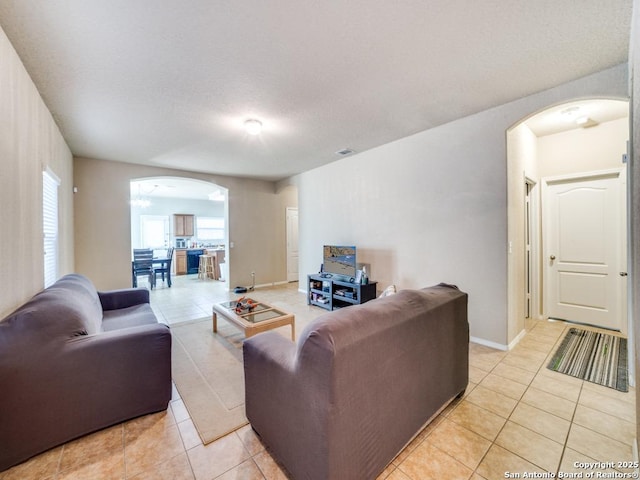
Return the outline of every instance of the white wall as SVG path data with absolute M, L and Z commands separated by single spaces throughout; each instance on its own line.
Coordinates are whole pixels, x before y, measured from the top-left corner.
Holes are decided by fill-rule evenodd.
M 542 137 L 538 137 L 538 156 L 540 177 L 552 176 L 622 167 L 622 156 L 626 151 L 627 141 L 629 137 L 629 118 L 623 118 L 588 128 L 581 128 Z
M 18 56 L 2 29 L 0 29 L 0 226 L 0 275 L 3 280 L 0 298 L 0 319 L 44 287 L 42 208 L 42 171 L 48 167 L 60 178 L 59 201 L 59 275 L 70 273 L 74 268 L 73 231 L 72 156 L 57 126 Z
M 371 278 L 380 282 L 380 289 L 393 282 L 401 288 L 419 288 L 443 281 L 456 284 L 469 294 L 469 317 L 472 336 L 492 345 L 507 346 L 507 189 L 506 130 L 521 119 L 552 104 L 587 96 L 624 97 L 627 91 L 626 65 L 622 65 L 382 146 L 293 177 L 289 181 L 299 187 L 301 288 L 305 286 L 307 273 L 316 272 L 322 260 L 322 245 L 328 242 L 357 245 L 359 261 L 371 263 Z
M 77 271 L 90 277 L 99 289 L 123 288 L 130 285 L 131 235 L 130 200 L 130 180 L 139 178 L 165 176 L 196 179 L 213 183 L 228 190 L 229 240 L 236 245 L 229 250 L 229 286 L 251 284 L 251 272 L 255 271 L 257 285 L 286 281 L 286 241 L 285 218 L 287 206 L 297 206 L 297 191 L 293 188 L 276 189 L 276 183 L 250 179 L 206 174 L 133 164 L 75 157 L 74 162 L 74 181 L 79 190 L 75 197 L 75 258 Z

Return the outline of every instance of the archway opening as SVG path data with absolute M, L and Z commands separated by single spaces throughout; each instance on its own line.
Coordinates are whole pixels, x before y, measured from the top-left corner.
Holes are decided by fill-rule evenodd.
M 173 249 L 172 275 L 198 275 L 199 252 L 208 252 L 215 255 L 217 268 L 214 274 L 214 279 L 228 284 L 229 261 L 228 190 L 211 182 L 181 177 L 169 177 L 164 176 L 132 179 L 130 183 L 131 193 L 130 201 L 131 215 L 131 249 L 152 249 L 155 257 L 163 257 L 169 249 Z
M 544 196 L 542 186 L 547 179 L 577 176 L 618 169 L 626 172 L 623 156 L 626 152 L 629 135 L 628 113 L 629 107 L 628 100 L 595 98 L 575 100 L 551 106 L 522 119 L 507 131 L 508 225 L 508 325 L 507 338 L 511 349 L 525 333 L 530 323 L 548 318 L 548 300 L 545 296 L 546 286 L 545 277 L 548 273 L 549 263 L 543 255 L 547 231 L 543 231 Z M 624 266 L 625 260 L 621 257 L 621 271 L 625 270 Z M 625 317 L 623 334 L 629 325 Z

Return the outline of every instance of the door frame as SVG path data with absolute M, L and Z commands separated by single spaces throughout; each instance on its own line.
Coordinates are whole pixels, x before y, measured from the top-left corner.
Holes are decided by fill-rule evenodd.
M 299 222 L 299 209 L 296 207 L 286 207 L 285 215 L 286 231 L 285 233 L 286 237 L 286 270 L 287 282 L 292 282 L 299 281 L 299 268 L 296 269 L 297 270 L 297 274 L 296 278 L 291 279 L 290 274 L 291 243 L 290 234 L 290 213 L 295 211 L 296 215 L 296 221 Z M 298 267 L 299 267 L 299 252 L 298 254 Z M 298 247 L 295 249 L 299 251 Z
M 620 185 L 618 204 L 620 211 L 620 245 L 618 246 L 620 254 L 617 267 L 619 272 L 627 272 L 627 226 L 627 172 L 626 167 L 547 177 L 541 178 L 542 228 L 541 243 L 542 259 L 546 259 L 549 255 L 548 249 L 548 234 L 545 214 L 548 202 L 548 192 L 550 185 L 565 182 L 587 181 L 602 178 L 614 177 L 618 178 Z M 627 336 L 629 329 L 629 319 L 627 313 L 627 277 L 618 276 L 619 301 L 618 310 L 622 319 L 620 333 Z M 542 298 L 542 314 L 545 319 L 549 319 L 548 295 L 550 268 L 542 266 L 543 279 Z
M 525 216 L 525 238 L 528 230 L 529 240 L 529 250 L 530 256 L 529 261 L 529 279 L 525 278 L 525 284 L 530 280 L 529 295 L 529 318 L 537 320 L 544 318 L 541 307 L 542 303 L 541 254 L 541 222 L 540 199 L 540 183 L 526 176 L 525 175 L 524 182 L 525 189 L 529 186 L 528 210 L 529 216 Z M 527 201 L 525 197 L 525 210 Z M 526 250 L 525 252 L 525 262 L 526 261 Z M 526 301 L 526 292 L 525 294 L 525 303 Z

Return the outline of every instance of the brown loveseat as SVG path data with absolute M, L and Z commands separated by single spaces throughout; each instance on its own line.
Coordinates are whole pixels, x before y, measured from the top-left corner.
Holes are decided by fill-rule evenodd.
M 324 314 L 307 326 L 295 344 L 274 332 L 264 333 L 244 341 L 244 358 L 247 418 L 261 439 L 294 479 L 329 480 L 358 480 L 375 479 L 412 438 L 452 400 L 464 391 L 468 382 L 468 348 L 467 295 L 454 287 L 442 284 L 434 287 L 414 291 L 404 290 L 394 295 Z
M 145 289 L 132 289 L 98 292 L 86 277 L 72 273 L 38 294 L 0 322 L 0 472 L 50 448 L 75 438 L 134 417 L 166 409 L 171 396 L 171 335 L 167 325 L 159 324 L 149 305 L 149 292 Z

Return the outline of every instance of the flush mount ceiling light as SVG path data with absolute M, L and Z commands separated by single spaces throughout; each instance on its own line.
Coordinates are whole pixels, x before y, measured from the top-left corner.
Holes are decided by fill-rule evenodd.
M 246 132 L 251 135 L 258 135 L 261 133 L 262 127 L 262 122 L 256 119 L 249 119 L 244 122 L 244 127 Z
M 565 118 L 570 120 L 576 117 L 580 111 L 580 107 L 578 106 L 572 106 L 567 108 L 560 111 L 560 114 Z

